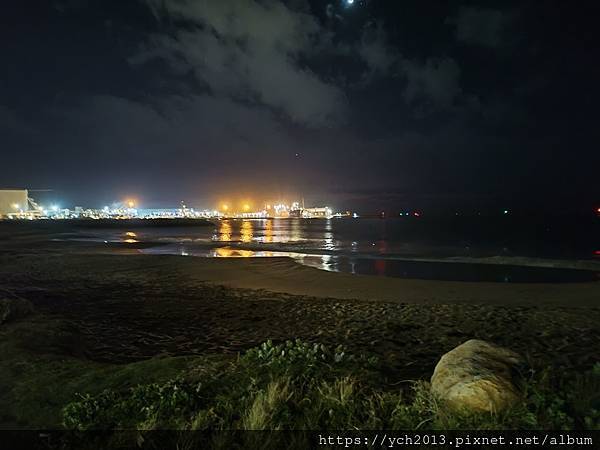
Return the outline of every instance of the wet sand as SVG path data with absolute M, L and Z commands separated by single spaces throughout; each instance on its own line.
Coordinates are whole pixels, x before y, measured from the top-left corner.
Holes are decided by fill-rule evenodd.
M 336 345 L 343 344 L 354 350 L 373 352 L 381 357 L 384 368 L 396 377 L 428 377 L 441 354 L 471 338 L 485 339 L 515 349 L 543 365 L 551 365 L 570 370 L 584 370 L 598 361 L 600 344 L 600 282 L 555 285 L 443 282 L 397 279 L 326 272 L 299 265 L 286 258 L 207 259 L 177 256 L 141 255 L 134 249 L 104 249 L 60 244 L 36 249 L 14 246 L 0 255 L 0 289 L 7 295 L 16 295 L 32 300 L 40 317 L 60 318 L 77 338 L 64 346 L 63 351 L 73 356 L 97 361 L 123 363 L 167 355 L 192 355 L 239 352 L 270 339 L 278 341 L 297 338 Z
M 214 283 L 237 288 L 260 289 L 291 294 L 342 299 L 354 299 L 429 304 L 445 304 L 462 303 L 513 306 L 592 306 L 600 307 L 600 282 L 549 284 L 533 283 L 481 283 L 417 280 L 349 274 L 324 271 L 298 264 L 287 258 L 233 258 L 213 259 L 193 258 L 189 268 L 193 275 Z

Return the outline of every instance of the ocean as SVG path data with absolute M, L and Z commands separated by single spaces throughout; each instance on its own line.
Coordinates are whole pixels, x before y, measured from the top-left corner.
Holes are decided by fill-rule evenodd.
M 200 227 L 168 227 L 135 229 L 85 230 L 86 239 L 135 245 L 140 242 L 148 244 L 139 249 L 141 253 L 205 257 L 289 257 L 302 264 L 325 270 L 346 272 L 355 274 L 438 280 L 532 283 L 597 281 L 600 268 L 600 218 L 563 217 L 500 217 L 455 217 L 445 218 L 401 217 L 390 219 L 367 218 L 299 219 L 227 219 L 214 221 L 214 226 Z

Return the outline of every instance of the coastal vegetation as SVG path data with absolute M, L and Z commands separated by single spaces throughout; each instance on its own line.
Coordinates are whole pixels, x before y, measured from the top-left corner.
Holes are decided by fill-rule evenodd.
M 500 413 L 474 413 L 447 408 L 430 393 L 428 379 L 391 381 L 384 373 L 381 360 L 372 354 L 354 353 L 341 346 L 334 347 L 299 340 L 276 343 L 268 341 L 241 354 L 154 358 L 127 364 L 103 364 L 64 355 L 64 350 L 75 345 L 76 336 L 66 323 L 38 317 L 2 327 L 0 382 L 5 388 L 0 397 L 3 424 L 79 430 L 117 429 L 157 430 L 166 429 L 192 430 L 221 429 L 414 429 L 423 430 L 470 429 L 600 429 L 600 363 L 581 373 L 558 373 L 547 368 L 533 369 L 526 375 L 522 401 L 510 410 Z
M 64 426 L 71 429 L 181 429 L 190 430 L 223 429 L 265 430 L 272 429 L 341 430 L 358 429 L 421 430 L 476 429 L 597 429 L 600 425 L 600 363 L 590 371 L 570 377 L 552 377 L 549 370 L 531 373 L 524 387 L 523 400 L 512 409 L 499 413 L 475 413 L 447 408 L 429 392 L 429 382 L 422 380 L 401 382 L 392 387 L 382 384 L 375 357 L 349 355 L 342 347 L 331 349 L 321 344 L 298 341 L 276 344 L 268 341 L 231 361 L 208 362 L 166 382 L 140 385 L 124 390 L 107 389 L 96 395 L 81 394 L 63 409 Z

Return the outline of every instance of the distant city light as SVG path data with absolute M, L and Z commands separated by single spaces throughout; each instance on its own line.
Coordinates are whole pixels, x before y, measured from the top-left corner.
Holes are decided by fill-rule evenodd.
M 508 210 L 504 210 L 503 212 L 504 214 L 508 214 L 510 212 Z
M 80 219 L 84 218 L 116 220 L 138 218 L 148 219 L 163 218 L 219 218 L 265 219 L 278 218 L 311 219 L 321 218 L 330 220 L 336 218 L 351 217 L 355 218 L 359 215 L 350 211 L 339 212 L 328 206 L 311 206 L 305 207 L 304 200 L 290 203 L 283 201 L 279 203 L 266 203 L 260 202 L 258 208 L 252 199 L 238 203 L 222 202 L 217 209 L 213 210 L 189 208 L 182 201 L 179 208 L 167 208 L 161 209 L 140 207 L 136 198 L 124 198 L 110 205 L 106 205 L 97 209 L 78 206 L 71 208 L 56 203 L 52 204 L 38 205 L 33 199 L 29 208 L 21 202 L 9 204 L 9 217 L 35 219 L 41 218 L 62 219 Z M 124 232 L 124 238 L 133 240 L 136 236 L 134 232 Z

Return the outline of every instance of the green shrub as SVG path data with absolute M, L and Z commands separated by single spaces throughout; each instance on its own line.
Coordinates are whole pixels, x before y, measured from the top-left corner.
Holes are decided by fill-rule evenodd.
M 274 375 L 280 375 L 284 374 L 296 377 L 308 379 L 318 375 L 332 374 L 345 371 L 352 368 L 360 367 L 366 369 L 375 369 L 378 359 L 374 357 L 367 358 L 364 354 L 357 357 L 347 353 L 346 349 L 341 345 L 333 349 L 318 343 L 308 343 L 298 339 L 276 345 L 270 340 L 257 347 L 248 350 L 241 359 L 241 364 L 251 371 L 259 371 L 265 374 Z
M 551 379 L 549 371 L 535 372 L 526 384 L 524 400 L 512 409 L 499 414 L 486 414 L 448 409 L 432 396 L 427 382 L 417 381 L 402 389 L 386 386 L 379 376 L 376 359 L 348 354 L 342 347 L 332 349 L 320 344 L 298 341 L 279 344 L 268 342 L 250 350 L 235 361 L 220 366 L 218 370 L 198 370 L 197 375 L 179 378 L 164 384 L 148 384 L 121 391 L 106 391 L 96 396 L 82 395 L 64 409 L 64 424 L 67 428 L 83 430 L 94 429 L 250 429 L 254 430 L 273 429 L 550 429 L 565 428 L 598 428 L 598 396 L 600 392 L 600 367 L 572 379 Z

